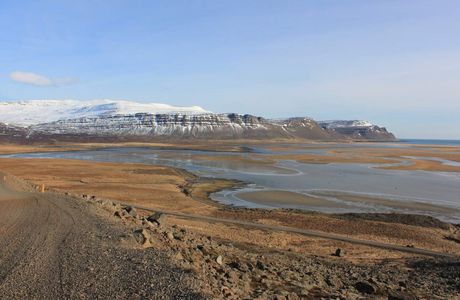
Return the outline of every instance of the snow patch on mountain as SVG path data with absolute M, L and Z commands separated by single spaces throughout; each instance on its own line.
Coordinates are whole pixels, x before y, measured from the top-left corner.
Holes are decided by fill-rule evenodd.
M 158 103 L 140 103 L 129 101 L 118 101 L 105 99 L 103 100 L 82 101 L 70 100 L 33 100 L 10 102 L 0 102 L 0 123 L 22 126 L 27 126 L 64 120 L 71 119 L 114 116 L 119 115 L 132 115 L 138 113 L 160 114 L 199 115 L 197 114 L 211 113 L 198 106 L 182 107 Z
M 138 113 L 129 115 L 120 115 L 105 117 L 70 119 L 36 125 L 31 127 L 29 135 L 43 134 L 52 135 L 61 135 L 65 134 L 76 135 L 82 134 L 96 136 L 156 136 L 181 137 L 206 137 L 214 135 L 229 137 L 237 137 L 243 135 L 246 130 L 268 130 L 259 118 L 248 115 L 228 114 L 170 115 L 172 114 L 156 114 Z
M 365 120 L 327 120 L 325 121 L 320 121 L 317 123 L 324 128 L 331 129 L 343 128 L 362 127 L 372 127 L 375 125 Z

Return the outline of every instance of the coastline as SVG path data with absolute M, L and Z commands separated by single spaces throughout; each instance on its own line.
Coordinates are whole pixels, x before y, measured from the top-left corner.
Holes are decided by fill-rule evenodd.
M 443 240 L 446 233 L 439 233 L 438 229 L 398 228 L 410 225 L 383 223 L 376 221 L 348 220 L 339 220 L 332 215 L 320 213 L 289 210 L 258 210 L 230 207 L 217 204 L 208 198 L 208 194 L 222 187 L 213 187 L 211 182 L 197 180 L 197 176 L 185 171 L 166 167 L 131 164 L 100 163 L 85 161 L 54 159 L 22 159 L 2 158 L 0 162 L 0 170 L 22 178 L 37 185 L 44 184 L 51 190 L 65 191 L 78 197 L 91 196 L 104 199 L 111 199 L 148 207 L 155 209 L 198 214 L 206 216 L 246 219 L 273 225 L 279 224 L 334 233 L 354 236 L 366 239 L 392 241 L 399 244 L 414 244 L 434 250 L 460 252 L 460 245 Z M 227 226 L 219 225 L 209 228 L 203 224 L 196 227 L 195 222 L 177 220 L 178 223 L 194 227 L 198 232 L 253 244 L 253 237 L 238 235 L 239 230 L 229 230 Z M 281 235 L 272 243 L 287 250 L 290 246 L 286 242 L 286 235 Z M 295 247 L 299 252 L 312 251 L 312 249 L 304 248 L 299 245 Z M 191 191 L 192 197 L 184 192 L 184 188 L 189 189 L 192 181 Z M 232 186 L 237 183 L 224 181 L 224 187 Z M 361 250 L 356 250 L 362 258 L 367 256 Z M 325 255 L 331 251 L 322 249 Z M 405 232 L 402 236 L 398 233 L 396 232 Z M 364 221 L 367 226 L 361 226 Z M 319 253 L 317 248 L 314 252 Z

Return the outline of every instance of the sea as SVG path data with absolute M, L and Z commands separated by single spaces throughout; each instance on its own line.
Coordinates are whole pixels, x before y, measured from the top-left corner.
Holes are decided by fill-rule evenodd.
M 414 144 L 425 145 L 445 145 L 456 146 L 460 146 L 460 140 L 442 139 L 400 139 L 399 142 L 404 143 Z

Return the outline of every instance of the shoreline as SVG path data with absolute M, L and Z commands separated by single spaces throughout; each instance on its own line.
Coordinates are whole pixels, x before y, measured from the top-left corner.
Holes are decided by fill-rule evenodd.
M 305 210 L 301 209 L 277 207 L 272 209 L 258 208 L 253 208 L 238 206 L 227 205 L 211 199 L 209 195 L 224 189 L 235 188 L 246 185 L 249 183 L 235 180 L 204 178 L 197 175 L 184 169 L 168 167 L 186 176 L 187 184 L 179 188 L 188 189 L 182 192 L 197 201 L 211 205 L 221 211 L 228 212 L 246 212 L 244 211 L 257 212 L 263 214 L 274 212 L 282 212 L 306 215 L 323 215 L 328 217 L 341 218 L 349 218 L 365 220 L 377 220 L 390 223 L 396 223 L 426 227 L 437 227 L 446 229 L 450 225 L 460 227 L 460 222 L 459 224 L 443 221 L 431 216 L 419 214 L 390 212 L 388 213 L 330 213 L 312 210 Z M 21 185 L 20 189 L 24 189 L 24 185 L 30 187 L 24 191 L 37 191 L 39 186 L 25 179 L 9 173 L 6 173 L 0 169 L 0 175 L 14 179 L 10 183 L 14 189 Z M 193 189 L 196 189 L 195 184 L 210 183 L 214 183 L 214 180 L 226 182 L 228 184 L 224 187 L 208 187 L 201 189 L 198 196 L 193 194 Z M 74 194 L 69 190 L 52 189 L 46 188 L 49 191 L 66 195 L 79 196 Z M 401 220 L 401 217 L 411 217 L 409 222 Z M 80 196 L 85 199 L 89 198 L 88 193 Z
M 79 197 L 84 196 L 115 200 L 160 210 L 170 210 L 187 213 L 226 218 L 233 216 L 243 220 L 249 218 L 256 222 L 271 224 L 293 225 L 302 229 L 309 229 L 354 236 L 377 241 L 382 239 L 399 243 L 422 243 L 417 246 L 438 249 L 454 249 L 457 245 L 445 242 L 443 237 L 433 232 L 427 235 L 417 227 L 410 230 L 399 228 L 401 226 L 413 226 L 396 223 L 388 223 L 382 228 L 382 223 L 378 221 L 348 220 L 340 220 L 333 214 L 289 209 L 255 210 L 224 205 L 209 198 L 209 194 L 219 190 L 247 184 L 239 181 L 201 179 L 196 175 L 183 169 L 160 166 L 138 164 L 102 163 L 91 161 L 56 159 L 34 159 L 0 158 L 0 169 L 39 185 L 44 183 L 49 189 L 67 191 Z M 217 235 L 223 238 L 231 236 L 235 239 L 250 243 L 254 242 L 250 236 L 239 236 L 225 226 L 216 226 L 216 228 L 205 228 L 197 225 L 193 225 L 194 230 L 198 230 L 204 234 Z M 287 250 L 285 237 L 276 237 L 276 244 Z M 296 251 L 310 251 L 308 247 L 300 248 L 300 243 Z M 396 233 L 401 230 L 406 231 L 401 237 Z M 185 222 L 186 226 L 192 226 L 195 222 Z M 368 255 L 355 250 L 364 257 Z M 434 237 L 436 241 L 426 242 Z M 258 234 L 262 242 L 263 235 Z M 366 225 L 362 229 L 364 221 Z
M 338 198 L 336 190 L 324 190 L 317 195 L 313 193 L 313 197 L 287 189 L 285 190 L 268 189 L 263 191 L 243 191 L 234 197 L 243 196 L 240 200 L 273 207 L 268 209 L 282 208 L 283 204 L 288 208 L 295 209 L 297 205 L 303 207 L 298 210 L 314 211 L 324 207 L 343 209 L 347 212 L 346 208 L 353 210 L 361 202 L 376 205 L 382 205 L 391 209 L 410 209 L 423 212 L 449 212 L 450 208 L 445 206 L 414 201 L 399 201 L 381 197 L 376 198 L 372 193 L 359 195 L 350 195 L 346 192 L 340 193 Z M 302 163 L 326 164 L 333 163 L 363 163 L 363 158 L 358 159 L 354 156 L 346 157 L 352 148 L 338 148 L 328 151 L 325 155 L 313 154 L 295 154 L 275 155 L 271 154 L 263 155 L 256 153 L 250 156 L 207 156 L 203 154 L 192 154 L 193 159 L 204 160 L 208 159 L 211 161 L 248 164 L 254 167 L 275 168 L 278 159 L 290 158 Z M 234 206 L 228 203 L 224 203 L 210 198 L 211 194 L 226 190 L 242 189 L 251 183 L 246 181 L 199 176 L 190 171 L 177 167 L 163 166 L 174 170 L 188 181 L 179 187 L 185 195 L 189 196 L 202 203 L 220 208 L 225 207 L 238 207 L 238 204 Z M 372 168 L 403 170 L 407 168 L 414 170 L 418 160 L 411 157 L 404 157 L 400 159 L 416 160 L 411 165 L 401 164 L 401 160 L 397 166 L 388 165 L 389 159 L 381 157 L 381 152 L 392 155 L 388 157 L 400 157 L 400 153 L 391 153 L 395 151 L 402 151 L 406 149 L 391 149 L 390 154 L 386 148 L 378 148 L 372 149 L 364 148 L 367 158 L 374 162 Z M 139 144 L 125 143 L 122 148 L 137 148 L 157 150 L 192 149 L 183 145 L 175 145 Z M 247 146 L 232 144 L 231 149 L 211 149 L 212 145 L 205 149 L 201 149 L 203 145 L 195 146 L 193 150 L 208 151 L 214 153 L 231 150 L 238 153 L 252 153 Z M 112 148 L 118 149 L 120 145 L 94 144 L 87 144 L 85 149 L 63 148 L 53 149 L 57 151 L 71 151 L 102 150 Z M 448 153 L 447 155 L 460 159 L 460 153 L 456 154 Z M 271 191 L 272 195 L 267 198 L 266 191 Z M 458 168 L 453 166 L 444 165 L 445 168 Z M 0 153 L 5 152 L 2 145 L 0 147 Z M 327 145 L 320 145 L 320 149 L 327 148 Z M 369 151 L 374 151 L 375 155 L 368 155 Z M 309 146 L 305 149 L 314 149 L 318 148 Z M 431 161 L 430 163 L 441 164 L 441 162 Z M 19 145 L 15 145 L 13 149 L 18 150 Z M 332 200 L 326 198 L 330 196 L 337 199 Z M 335 213 L 332 211 L 322 211 L 326 213 Z M 39 149 L 27 149 L 27 151 L 37 150 Z M 385 164 L 377 164 L 382 160 Z M 7 149 L 12 146 L 8 144 Z
M 217 216 L 235 213 L 239 215 L 247 213 L 259 215 L 282 214 L 287 214 L 302 215 L 308 217 L 324 217 L 334 219 L 354 220 L 365 221 L 376 221 L 385 223 L 425 227 L 429 228 L 450 229 L 452 226 L 460 228 L 460 224 L 443 221 L 431 216 L 419 214 L 407 213 L 394 213 L 396 212 L 387 213 L 329 213 L 311 210 L 307 210 L 288 208 L 277 208 L 271 209 L 239 207 L 222 204 L 209 198 L 205 199 L 201 197 L 204 195 L 209 195 L 220 188 L 210 189 L 200 189 L 201 194 L 197 197 L 193 197 L 191 192 L 187 195 L 193 199 L 211 206 L 218 209 L 210 216 Z M 28 192 L 36 192 L 40 190 L 40 186 L 28 180 L 0 169 L 0 174 L 6 179 L 10 179 L 6 182 L 13 188 L 22 190 Z M 74 193 L 70 190 L 57 189 L 46 187 L 44 191 L 88 200 L 90 197 L 89 193 L 80 195 Z M 199 176 L 183 169 L 177 168 L 170 168 L 192 178 L 186 179 L 188 183 L 193 190 L 193 184 L 202 183 Z M 222 181 L 228 181 L 229 186 L 237 186 L 245 183 L 236 181 L 232 181 L 223 179 Z M 103 201 L 112 199 L 102 199 L 96 196 L 90 196 L 96 200 L 99 199 Z M 156 208 L 148 208 L 154 211 Z M 128 206 L 129 202 L 124 204 Z M 244 217 L 240 220 L 246 220 Z

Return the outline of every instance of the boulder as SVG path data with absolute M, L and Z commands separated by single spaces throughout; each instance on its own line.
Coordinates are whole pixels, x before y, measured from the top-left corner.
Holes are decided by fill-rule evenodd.
M 138 229 L 133 232 L 133 235 L 135 239 L 138 243 L 144 247 L 150 247 L 151 245 L 151 241 L 150 243 L 151 236 L 149 232 L 145 229 Z
M 168 231 L 164 232 L 164 235 L 169 239 L 167 240 L 172 240 L 170 241 L 174 240 L 174 235 L 171 231 Z
M 152 215 L 147 218 L 148 221 L 157 224 L 159 226 L 161 226 L 165 224 L 166 222 L 166 217 L 163 213 L 159 212 L 156 213 Z
M 126 206 L 125 208 L 124 206 L 124 210 L 130 215 L 134 218 L 137 218 L 138 217 L 138 213 L 137 213 L 136 209 L 130 206 Z
M 124 219 L 124 218 L 126 214 L 127 213 L 123 210 L 118 210 L 114 212 L 114 216 L 118 217 L 122 219 Z
M 414 295 L 403 291 L 391 291 L 388 296 L 388 300 L 415 300 L 418 298 Z
M 358 292 L 366 294 L 374 294 L 376 293 L 378 288 L 377 287 L 376 285 L 367 281 L 360 281 L 355 284 L 355 287 Z
M 261 261 L 257 261 L 256 266 L 257 268 L 263 271 L 268 269 L 266 265 L 262 262 Z
M 337 248 L 334 254 L 334 256 L 341 257 L 341 252 L 343 251 L 339 248 Z
M 177 240 L 181 241 L 185 241 L 187 240 L 187 236 L 186 232 L 187 233 L 185 229 L 180 229 L 179 231 L 175 231 L 174 234 L 174 238 Z

